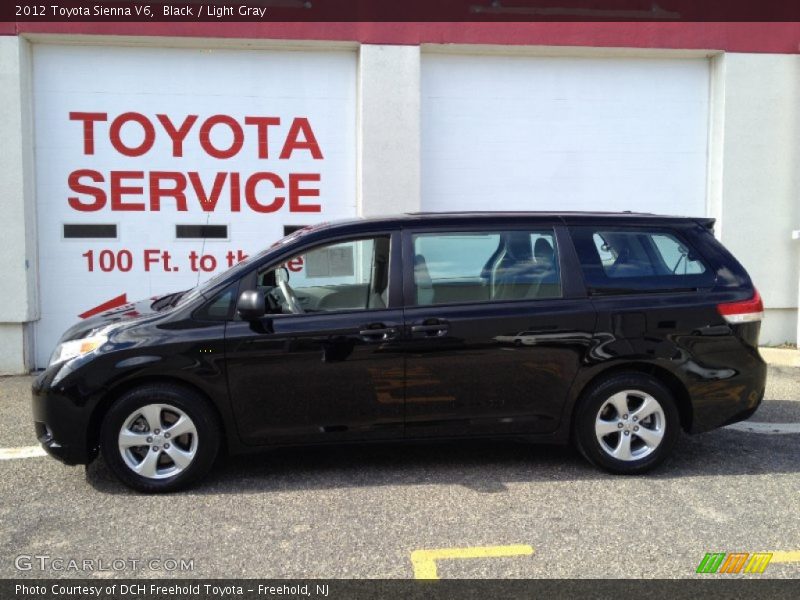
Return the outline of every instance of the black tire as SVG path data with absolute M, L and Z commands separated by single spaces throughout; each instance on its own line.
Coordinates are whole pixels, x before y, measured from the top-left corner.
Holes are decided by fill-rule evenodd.
M 584 392 L 576 411 L 574 425 L 574 441 L 579 451 L 594 465 L 614 474 L 637 474 L 647 472 L 662 463 L 671 452 L 680 434 L 680 419 L 676 403 L 670 390 L 657 379 L 642 373 L 628 372 L 609 376 L 592 385 Z M 620 431 L 607 434 L 601 443 L 595 428 L 601 409 L 605 410 L 602 416 L 620 427 L 621 416 L 617 414 L 615 407 L 607 405 L 612 396 L 624 391 L 633 391 L 626 401 L 632 409 L 626 416 Z M 646 395 L 657 401 L 663 413 L 647 417 L 635 433 L 632 428 L 638 425 L 632 421 L 639 401 Z M 615 450 L 619 449 L 623 434 L 627 436 L 629 447 L 640 444 L 638 451 L 644 455 L 637 459 L 633 450 L 628 460 L 622 460 L 611 455 L 609 451 L 613 445 Z M 638 437 L 645 426 L 657 432 L 656 421 L 663 425 L 661 441 L 650 448 L 643 439 Z
M 148 384 L 129 391 L 114 402 L 104 417 L 101 429 L 100 446 L 103 457 L 110 469 L 121 482 L 138 491 L 149 493 L 171 492 L 186 488 L 196 483 L 206 475 L 213 465 L 220 447 L 221 430 L 216 414 L 206 399 L 189 389 L 174 384 Z M 196 433 L 188 434 L 184 439 L 192 440 L 196 434 L 193 459 L 177 474 L 156 479 L 138 474 L 127 463 L 120 448 L 119 435 L 128 418 L 139 409 L 154 404 L 163 404 L 179 409 L 190 419 Z M 167 408 L 159 414 L 170 414 Z M 157 460 L 169 462 L 169 457 Z M 172 439 L 174 447 L 180 443 Z M 143 453 L 137 446 L 136 452 Z M 168 423 L 163 431 L 168 431 Z M 155 449 L 155 454 L 162 454 Z

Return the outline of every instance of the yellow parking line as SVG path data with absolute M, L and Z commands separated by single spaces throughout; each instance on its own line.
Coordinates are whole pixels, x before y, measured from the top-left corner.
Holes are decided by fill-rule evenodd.
M 800 562 L 800 551 L 777 551 L 772 553 L 772 557 L 771 562 L 775 563 L 776 562 L 782 563 L 789 562 Z
M 0 460 L 20 459 L 46 456 L 46 453 L 41 446 L 25 446 L 27 447 L 0 448 Z
M 411 553 L 411 559 L 415 579 L 438 579 L 436 560 L 448 559 L 490 558 L 499 557 L 524 556 L 533 555 L 534 549 L 529 545 L 516 544 L 516 545 L 469 547 L 459 548 L 449 548 L 416 550 Z

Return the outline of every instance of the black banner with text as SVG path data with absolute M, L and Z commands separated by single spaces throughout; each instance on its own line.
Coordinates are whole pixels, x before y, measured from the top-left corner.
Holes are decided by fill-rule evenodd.
M 447 580 L 189 580 L 114 580 L 110 579 L 14 580 L 0 580 L 0 598 L 7 600 L 88 600 L 98 598 L 106 600 L 236 600 L 297 599 L 354 600 L 380 598 L 470 599 L 529 598 L 545 597 L 549 600 L 564 598 L 607 598 L 616 600 L 649 598 L 674 600 L 703 598 L 708 599 L 793 599 L 797 597 L 797 582 L 790 580 L 749 580 L 715 578 L 684 580 Z
M 703 21 L 800 21 L 800 3 L 783 0 L 729 0 L 725 2 L 694 0 L 409 0 L 398 2 L 380 2 L 373 0 L 260 0 L 226 1 L 99 0 L 82 2 L 45 0 L 41 2 L 25 2 L 5 3 L 0 7 L 3 21 L 32 22 L 149 22 L 154 21 L 195 22 L 348 22 L 359 21 L 390 22 L 394 21 L 449 22 L 599 21 L 604 22 L 627 21 L 660 22 Z

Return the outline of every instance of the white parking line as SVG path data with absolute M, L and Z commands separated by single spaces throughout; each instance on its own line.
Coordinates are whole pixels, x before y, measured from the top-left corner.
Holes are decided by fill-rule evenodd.
M 800 423 L 779 423 L 749 422 L 745 421 L 729 425 L 725 428 L 751 433 L 784 435 L 787 434 L 800 434 Z
M 0 448 L 0 460 L 8 460 L 15 459 L 32 458 L 46 456 L 46 453 L 41 446 L 24 446 L 26 447 L 4 448 Z

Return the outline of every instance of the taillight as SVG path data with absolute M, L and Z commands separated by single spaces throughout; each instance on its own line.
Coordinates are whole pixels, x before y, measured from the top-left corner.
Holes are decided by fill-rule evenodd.
M 747 300 L 720 304 L 717 307 L 719 314 L 723 316 L 728 323 L 735 324 L 759 321 L 763 318 L 763 303 L 759 293 L 755 288 L 753 297 Z

